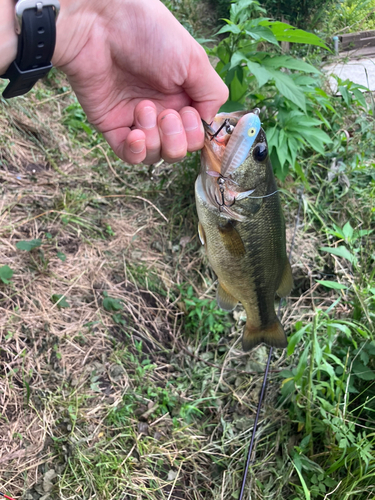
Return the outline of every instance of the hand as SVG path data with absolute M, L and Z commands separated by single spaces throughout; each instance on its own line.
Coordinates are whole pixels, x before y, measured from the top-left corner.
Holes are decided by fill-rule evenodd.
M 200 117 L 209 123 L 228 96 L 227 88 L 210 64 L 204 51 L 159 0 L 90 0 L 61 0 L 61 12 L 57 27 L 57 42 L 53 63 L 65 72 L 89 120 L 104 136 L 117 155 L 129 163 L 154 163 L 162 157 L 168 162 L 175 162 L 184 157 L 187 151 L 194 151 L 203 147 L 204 133 Z

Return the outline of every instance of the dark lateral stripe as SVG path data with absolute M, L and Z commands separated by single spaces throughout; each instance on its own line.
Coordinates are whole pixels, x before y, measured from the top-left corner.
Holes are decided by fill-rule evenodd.
M 254 241 L 252 244 L 252 249 L 254 257 L 253 262 L 253 270 L 254 268 L 253 276 L 257 301 L 259 316 L 260 321 L 262 326 L 266 326 L 270 323 L 270 319 L 274 317 L 274 310 L 270 311 L 268 307 L 267 298 L 271 292 L 265 288 L 264 281 L 264 276 L 265 272 L 264 265 L 267 265 L 267 263 L 262 263 L 262 257 L 264 245 L 264 241 L 263 243 L 259 241 L 257 242 Z

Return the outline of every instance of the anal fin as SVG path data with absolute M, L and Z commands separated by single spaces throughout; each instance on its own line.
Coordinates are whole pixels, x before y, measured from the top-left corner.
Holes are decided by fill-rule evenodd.
M 286 335 L 280 321 L 276 318 L 276 322 L 263 328 L 261 327 L 252 327 L 252 325 L 247 322 L 244 329 L 242 340 L 243 350 L 248 351 L 253 348 L 262 343 L 264 343 L 272 347 L 283 348 L 287 347 L 287 340 Z
M 293 280 L 291 267 L 288 259 L 287 258 L 286 262 L 280 284 L 279 283 L 279 288 L 277 289 L 277 293 L 279 297 L 283 297 L 288 296 L 293 287 Z
M 236 306 L 238 302 L 230 293 L 226 291 L 224 287 L 219 283 L 217 289 L 216 299 L 217 299 L 218 306 L 222 309 L 226 311 L 232 311 Z

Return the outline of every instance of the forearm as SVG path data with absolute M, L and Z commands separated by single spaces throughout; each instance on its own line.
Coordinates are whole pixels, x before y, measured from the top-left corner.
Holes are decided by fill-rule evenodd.
M 13 0 L 0 0 L 0 74 L 3 74 L 8 68 L 12 62 L 16 58 L 17 48 L 17 36 L 15 32 L 14 11 L 15 4 Z

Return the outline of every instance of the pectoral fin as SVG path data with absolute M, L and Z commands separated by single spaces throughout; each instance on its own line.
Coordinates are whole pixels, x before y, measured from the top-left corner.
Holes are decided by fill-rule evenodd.
M 245 255 L 245 248 L 242 240 L 240 235 L 231 222 L 229 222 L 224 226 L 219 226 L 218 229 L 221 236 L 224 244 L 229 253 L 234 257 L 241 257 Z
M 198 222 L 198 235 L 202 245 L 205 246 L 206 244 L 206 239 L 204 230 L 202 225 L 201 222 Z
M 287 260 L 284 268 L 283 273 L 279 287 L 277 290 L 277 293 L 279 297 L 284 297 L 288 295 L 292 289 L 293 287 L 293 280 L 291 268 L 289 261 L 290 260 Z
M 287 347 L 287 339 L 283 328 L 279 320 L 275 316 L 275 323 L 263 328 L 252 327 L 252 325 L 247 322 L 245 326 L 242 339 L 242 343 L 244 351 L 248 351 L 253 348 L 262 343 L 266 344 L 273 347 L 283 348 Z
M 220 283 L 218 285 L 216 297 L 217 302 L 219 307 L 224 310 L 227 311 L 232 311 L 236 306 L 238 302 Z

